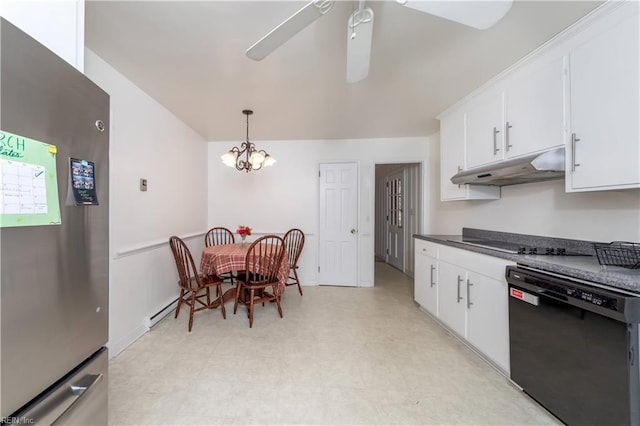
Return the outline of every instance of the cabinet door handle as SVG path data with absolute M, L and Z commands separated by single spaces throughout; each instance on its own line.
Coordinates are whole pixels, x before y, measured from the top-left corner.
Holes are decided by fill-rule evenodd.
M 463 280 L 463 279 L 459 274 L 457 277 L 457 303 L 459 303 L 462 299 L 461 295 L 460 286 Z
M 580 142 L 580 139 L 576 137 L 576 133 L 572 133 L 571 139 L 572 145 L 572 171 L 575 171 L 576 167 L 580 166 L 581 165 L 576 163 L 576 142 Z
M 505 128 L 505 137 L 506 151 L 509 152 L 510 148 L 514 145 L 510 144 L 510 134 L 509 129 L 513 127 L 507 120 Z
M 470 288 L 473 284 L 473 282 L 472 284 L 468 278 L 467 280 L 467 309 L 469 309 L 473 304 L 470 299 Z
M 497 145 L 497 135 L 500 131 L 496 128 L 498 127 L 493 127 L 493 143 L 494 155 L 496 155 L 500 150 Z
M 432 288 L 435 284 L 434 279 L 434 272 L 436 268 L 432 263 L 430 273 L 430 285 Z

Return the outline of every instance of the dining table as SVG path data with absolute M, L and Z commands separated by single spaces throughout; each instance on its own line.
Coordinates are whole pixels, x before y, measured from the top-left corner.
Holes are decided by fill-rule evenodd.
M 200 272 L 204 275 L 219 275 L 235 271 L 243 271 L 246 267 L 246 256 L 251 243 L 235 243 L 233 244 L 223 244 L 210 246 L 203 248 L 200 265 Z M 286 288 L 286 283 L 289 276 L 289 262 L 285 252 L 277 276 L 277 281 L 272 288 L 276 296 L 281 296 Z M 235 287 L 227 290 L 223 295 L 224 302 L 235 298 Z

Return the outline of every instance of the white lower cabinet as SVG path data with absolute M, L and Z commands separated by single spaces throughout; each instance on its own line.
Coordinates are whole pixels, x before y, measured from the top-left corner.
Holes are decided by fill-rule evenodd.
M 469 272 L 465 283 L 467 304 L 466 335 L 467 340 L 504 370 L 509 372 L 509 338 L 508 315 L 508 291 L 506 283 L 473 272 Z
M 431 243 L 428 249 L 423 250 L 425 241 L 416 239 L 416 249 L 415 300 L 425 309 L 440 320 L 445 325 L 475 348 L 506 373 L 509 374 L 508 288 L 505 276 L 506 266 L 515 264 L 514 262 L 447 246 Z
M 414 284 L 414 298 L 417 303 L 434 316 L 438 316 L 438 271 L 437 246 L 422 240 L 415 240 L 415 261 Z
M 460 267 L 446 262 L 440 261 L 439 278 L 440 287 L 438 297 L 438 301 L 440 308 L 438 318 L 458 334 L 464 337 L 466 333 L 465 303 L 465 299 L 462 294 L 462 286 L 466 279 L 466 271 Z

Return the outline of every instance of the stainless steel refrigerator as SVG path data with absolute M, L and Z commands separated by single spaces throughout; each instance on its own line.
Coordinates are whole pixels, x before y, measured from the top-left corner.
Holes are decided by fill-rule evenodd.
M 56 175 L 53 186 L 57 185 L 60 224 L 0 227 L 0 418 L 0 424 L 107 424 L 107 351 L 104 346 L 108 340 L 109 230 L 108 225 L 109 193 L 109 96 L 88 78 L 6 20 L 0 18 L 0 131 L 52 145 Z M 75 192 L 74 159 L 87 167 L 83 182 L 92 189 L 81 197 Z M 7 154 L 12 146 L 0 140 L 0 146 Z M 49 208 L 55 211 L 55 203 L 50 203 Z

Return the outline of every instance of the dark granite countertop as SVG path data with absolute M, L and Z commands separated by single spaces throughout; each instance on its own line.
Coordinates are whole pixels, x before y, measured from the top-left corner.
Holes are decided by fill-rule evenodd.
M 428 241 L 513 261 L 519 265 L 581 279 L 590 282 L 598 283 L 640 294 L 640 270 L 636 270 L 619 267 L 600 265 L 593 249 L 593 242 L 542 237 L 528 235 L 479 230 L 468 228 L 463 228 L 463 235 L 426 235 L 416 234 L 414 237 Z M 559 256 L 514 254 L 466 244 L 462 241 L 477 239 L 513 242 L 533 246 L 554 246 L 565 247 L 582 253 L 593 254 L 590 256 Z

